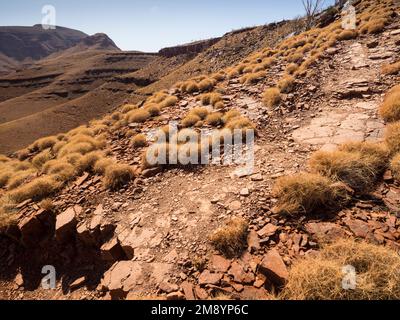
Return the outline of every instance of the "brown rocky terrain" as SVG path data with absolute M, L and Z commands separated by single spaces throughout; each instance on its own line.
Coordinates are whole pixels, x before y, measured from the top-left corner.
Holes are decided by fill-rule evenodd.
M 332 151 L 348 141 L 379 143 L 385 140 L 384 133 L 387 125 L 377 112 L 386 94 L 400 79 L 399 72 L 387 75 L 381 68 L 397 61 L 400 49 L 400 24 L 398 7 L 390 7 L 391 19 L 380 32 L 359 34 L 349 39 L 338 39 L 325 47 L 303 75 L 297 74 L 290 91 L 281 93 L 279 102 L 269 108 L 265 104 L 265 93 L 285 75 L 289 64 L 288 55 L 275 53 L 275 62 L 254 82 L 241 81 L 243 77 L 227 69 L 217 86 L 223 102 L 222 113 L 237 110 L 258 129 L 255 144 L 255 170 L 250 174 L 238 174 L 239 165 L 216 165 L 143 168 L 143 146 L 133 146 L 131 138 L 140 133 L 153 142 L 153 130 L 182 119 L 199 105 L 199 92 L 189 92 L 172 86 L 166 94 L 176 97 L 176 103 L 161 108 L 160 114 L 142 121 L 123 121 L 123 107 L 104 119 L 106 144 L 101 148 L 108 157 L 132 167 L 136 177 L 115 191 L 105 187 L 101 174 L 88 170 L 79 174 L 51 195 L 52 207 L 47 209 L 35 199 L 29 198 L 17 204 L 13 211 L 17 218 L 0 232 L 0 299 L 136 299 L 203 300 L 215 298 L 273 300 L 289 280 L 292 269 L 301 258 L 317 255 L 324 243 L 347 238 L 361 240 L 400 252 L 400 191 L 398 177 L 386 167 L 375 188 L 370 192 L 360 193 L 348 185 L 344 186 L 350 197 L 348 203 L 335 212 L 323 209 L 312 213 L 300 210 L 296 215 L 284 214 L 276 208 L 281 198 L 272 191 L 278 179 L 308 170 L 310 157 L 318 150 Z M 226 56 L 229 61 L 231 46 L 219 55 L 217 50 L 223 50 L 222 39 L 187 63 L 176 60 L 177 69 L 149 85 L 133 84 L 143 70 L 152 68 L 164 59 L 153 55 L 141 69 L 115 77 L 100 87 L 108 91 L 124 79 L 126 88 L 130 87 L 132 96 L 124 100 L 134 102 L 144 92 L 171 82 L 172 78 L 185 80 L 202 73 L 198 68 L 207 57 L 214 56 L 216 66 L 223 66 L 222 57 Z M 219 227 L 226 227 L 231 218 L 244 219 L 248 224 L 245 247 L 239 255 L 230 256 L 213 246 L 209 235 Z M 261 60 L 261 53 L 253 53 L 269 43 L 266 52 L 272 50 L 287 52 L 286 43 L 261 38 L 260 42 L 251 42 L 255 50 L 243 54 L 244 61 Z M 40 284 L 43 265 L 54 265 L 57 271 L 57 290 L 43 290 Z M 315 33 L 341 34 L 340 19 Z M 25 159 L 33 163 L 39 151 L 31 149 Z M 109 59 L 124 58 L 126 53 L 107 53 Z M 242 32 L 255 37 L 263 28 Z M 303 62 L 312 56 L 311 50 L 304 53 Z M 3 188 L 0 193 L 5 198 L 10 190 Z M 212 129 L 211 125 L 202 122 L 202 128 Z M 360 1 L 357 8 L 362 10 L 365 1 Z M 221 70 L 209 67 L 211 73 Z M 240 32 L 229 37 L 242 37 Z M 53 81 L 43 77 L 38 81 Z M 299 38 L 288 38 L 295 43 Z

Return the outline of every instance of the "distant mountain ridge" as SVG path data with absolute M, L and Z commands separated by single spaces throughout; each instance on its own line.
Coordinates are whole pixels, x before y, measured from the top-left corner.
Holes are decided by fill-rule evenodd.
M 120 50 L 110 38 L 106 35 L 101 33 L 90 36 L 83 32 L 68 28 L 58 26 L 54 29 L 44 30 L 41 25 L 35 25 L 31 27 L 12 26 L 0 27 L 0 71 L 7 72 L 14 69 L 20 64 L 33 62 L 47 57 L 53 54 L 61 52 L 76 47 L 73 52 L 92 49 L 97 50 Z

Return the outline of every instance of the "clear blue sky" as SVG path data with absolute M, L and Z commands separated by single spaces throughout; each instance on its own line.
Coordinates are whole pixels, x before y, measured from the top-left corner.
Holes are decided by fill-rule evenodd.
M 108 34 L 122 50 L 157 51 L 161 48 L 222 35 L 229 31 L 243 27 L 258 25 L 302 15 L 304 11 L 301 0 L 80 0 L 1 0 L 0 9 L 0 26 L 28 26 L 41 23 L 42 19 L 42 6 L 48 4 L 53 5 L 56 9 L 56 24 L 62 26 L 80 30 L 91 35 L 100 32 Z M 327 5 L 334 0 L 326 0 Z

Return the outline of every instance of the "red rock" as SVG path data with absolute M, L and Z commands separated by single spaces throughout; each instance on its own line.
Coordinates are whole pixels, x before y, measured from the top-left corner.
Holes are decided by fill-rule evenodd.
M 257 232 L 256 232 L 253 230 L 252 229 L 249 233 L 247 240 L 248 248 L 251 253 L 256 252 L 261 249 L 260 242 Z
M 344 229 L 341 227 L 333 223 L 327 223 L 321 222 L 323 223 L 308 223 L 305 227 L 307 232 L 309 233 L 317 239 L 326 241 L 331 242 L 335 241 L 341 238 L 345 238 L 347 235 Z
M 83 286 L 86 281 L 86 279 L 83 275 L 83 277 L 81 277 L 72 282 L 69 287 L 71 291 L 73 291 Z
M 122 259 L 126 257 L 119 242 L 117 238 L 113 238 L 102 246 L 100 250 L 101 250 L 101 256 L 104 261 L 117 261 Z
M 159 289 L 163 292 L 167 293 L 167 294 L 178 291 L 179 289 L 179 288 L 176 284 L 172 284 L 167 281 L 164 281 L 159 284 Z
M 272 249 L 266 254 L 261 263 L 259 267 L 261 273 L 262 273 L 271 281 L 277 285 L 281 286 L 285 284 L 288 278 L 288 271 L 286 266 L 282 258 L 279 253 L 276 249 Z
M 130 261 L 121 261 L 114 264 L 104 275 L 101 282 L 101 286 L 104 291 L 108 291 L 112 298 L 113 299 L 121 299 L 126 297 L 128 293 L 135 290 L 143 281 L 144 277 L 142 267 L 138 262 Z
M 205 290 L 198 286 L 196 286 L 194 290 L 196 297 L 200 300 L 206 300 L 210 297 L 209 296 L 206 290 Z
M 75 229 L 77 224 L 77 220 L 76 216 L 82 211 L 82 207 L 76 206 L 75 207 L 71 207 L 64 211 L 64 212 L 57 216 L 56 220 L 55 235 L 57 241 L 63 242 L 70 239 L 74 234 L 76 229 Z
M 250 284 L 254 282 L 255 278 L 254 274 L 250 272 L 246 272 L 246 271 L 242 265 L 236 261 L 234 262 L 233 262 L 230 269 L 228 273 L 229 275 L 233 276 L 235 282 L 240 283 L 246 284 Z
M 173 292 L 167 295 L 167 300 L 170 301 L 185 300 L 185 295 L 182 293 L 178 291 L 177 292 Z
M 182 288 L 185 295 L 186 300 L 191 301 L 195 300 L 194 292 L 193 291 L 193 285 L 187 281 L 186 281 L 181 284 L 181 288 Z
M 272 224 L 268 224 L 265 226 L 259 231 L 257 233 L 260 238 L 264 238 L 273 236 L 279 228 L 279 227 Z
M 212 273 L 208 270 L 204 270 L 206 271 L 203 271 L 198 280 L 198 283 L 201 285 L 208 285 L 206 284 L 218 285 L 220 282 L 222 278 L 222 274 L 220 273 Z
M 383 178 L 386 183 L 392 183 L 394 180 L 391 170 L 387 170 L 384 174 Z
M 218 272 L 223 273 L 227 272 L 231 264 L 231 262 L 223 257 L 219 255 L 213 255 L 210 260 L 209 266 L 208 267 L 210 271 L 214 272 Z
M 29 246 L 37 244 L 37 241 L 39 241 L 43 235 L 45 229 L 42 223 L 36 217 L 33 213 L 29 216 L 23 219 L 18 223 L 18 227 L 20 231 L 21 237 L 21 241 L 25 246 Z
M 345 223 L 354 234 L 357 237 L 364 238 L 364 239 L 368 237 L 372 234 L 372 231 L 369 226 L 366 222 L 359 220 L 347 219 L 346 218 Z
M 383 199 L 383 200 L 385 204 L 392 212 L 396 214 L 400 213 L 400 189 L 394 187 L 390 187 L 390 189 Z
M 242 300 L 252 301 L 257 300 L 255 301 L 268 300 L 272 299 L 269 297 L 271 297 L 266 290 L 262 288 L 260 289 L 258 289 L 252 286 L 245 286 L 243 290 L 240 295 Z

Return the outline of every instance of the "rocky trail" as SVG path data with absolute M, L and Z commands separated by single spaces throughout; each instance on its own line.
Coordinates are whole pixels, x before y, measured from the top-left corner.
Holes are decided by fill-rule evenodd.
M 273 209 L 276 200 L 271 195 L 272 186 L 278 177 L 306 170 L 308 157 L 317 149 L 332 150 L 342 143 L 349 141 L 380 141 L 385 125 L 376 112 L 385 92 L 392 86 L 394 79 L 382 76 L 380 71 L 383 64 L 395 61 L 399 53 L 400 26 L 394 23 L 382 34 L 341 42 L 327 51 L 322 60 L 313 66 L 314 74 L 305 80 L 296 80 L 296 90 L 284 96 L 282 105 L 274 111 L 267 111 L 262 105 L 262 94 L 266 88 L 274 84 L 284 68 L 282 61 L 272 68 L 264 80 L 254 85 L 243 85 L 236 79 L 224 81 L 225 94 L 223 98 L 228 108 L 235 107 L 257 124 L 258 137 L 255 142 L 255 169 L 252 175 L 236 176 L 237 165 L 212 165 L 188 169 L 174 168 L 167 171 L 151 170 L 126 188 L 114 193 L 102 189 L 99 177 L 84 175 L 58 195 L 53 202 L 61 211 L 56 220 L 28 201 L 20 206 L 27 218 L 19 226 L 27 240 L 43 235 L 43 226 L 36 220 L 45 221 L 55 230 L 56 241 L 52 241 L 52 235 L 40 239 L 39 246 L 26 243 L 26 248 L 17 247 L 11 240 L 4 240 L 0 247 L 1 268 L 0 299 L 134 299 L 161 296 L 168 299 L 209 299 L 222 295 L 235 299 L 271 299 L 272 286 L 281 284 L 288 277 L 288 269 L 296 258 L 313 253 L 318 247 L 319 239 L 336 239 L 343 236 L 360 238 L 399 249 L 400 231 L 400 219 L 395 215 L 400 201 L 400 190 L 392 184 L 394 179 L 388 173 L 380 189 L 369 197 L 355 199 L 353 204 L 333 217 L 293 218 L 278 216 Z M 238 216 L 246 218 L 250 223 L 247 252 L 240 258 L 228 259 L 220 255 L 213 249 L 208 240 L 210 232 L 224 224 L 227 219 Z M 196 97 L 183 95 L 177 106 L 168 108 L 162 114 L 163 119 L 151 120 L 144 125 L 134 125 L 131 129 L 138 132 L 147 132 L 181 118 L 196 104 Z M 109 140 L 109 150 L 115 158 L 135 166 L 140 164 L 141 150 L 134 150 L 121 132 L 115 131 Z M 56 290 L 45 290 L 40 287 L 42 265 L 55 265 L 58 278 Z

